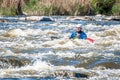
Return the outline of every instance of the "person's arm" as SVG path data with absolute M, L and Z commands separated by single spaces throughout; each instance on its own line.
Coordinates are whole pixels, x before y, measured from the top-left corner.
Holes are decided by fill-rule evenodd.
M 84 32 L 80 33 L 80 34 L 79 38 L 82 39 L 87 39 L 87 34 Z
M 77 33 L 75 32 L 77 31 L 73 31 L 70 37 L 69 38 L 69 39 L 73 39 L 76 38 Z

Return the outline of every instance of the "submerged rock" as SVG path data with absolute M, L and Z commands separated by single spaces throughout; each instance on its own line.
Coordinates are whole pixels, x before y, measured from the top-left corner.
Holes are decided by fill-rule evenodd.
M 0 19 L 0 22 L 11 22 L 9 20 L 5 19 Z
M 66 18 L 68 19 L 66 20 L 92 20 L 92 18 L 85 16 L 71 16 Z
M 120 16 L 108 16 L 110 17 L 106 16 L 108 17 L 103 18 L 103 20 L 114 21 L 120 21 Z
M 96 69 L 100 67 L 104 69 L 104 68 L 109 69 L 120 69 L 120 64 L 119 63 L 111 62 L 103 62 L 105 63 L 101 63 L 94 66 L 94 69 Z
M 109 16 L 101 15 L 97 15 L 95 16 L 71 16 L 67 17 L 67 20 L 89 20 L 96 21 L 100 20 L 111 21 L 120 21 L 120 17 L 118 16 Z
M 111 20 L 118 21 L 120 21 L 120 16 L 116 16 L 116 17 L 111 18 Z
M 89 77 L 88 73 L 77 72 L 66 70 L 57 70 L 57 72 L 56 70 L 52 76 L 57 77 L 64 77 L 68 78 L 72 77 L 77 78 L 88 78 Z
M 22 20 L 35 21 L 53 21 L 55 20 L 50 17 L 44 16 L 26 16 L 28 17 L 24 17 L 18 18 L 18 20 Z
M 9 68 L 14 67 L 12 68 L 19 67 L 20 67 L 30 64 L 31 62 L 29 59 L 23 58 L 12 56 L 6 56 L 4 57 L 0 57 L 0 68 Z
M 40 21 L 54 21 L 52 18 L 48 17 L 41 17 Z

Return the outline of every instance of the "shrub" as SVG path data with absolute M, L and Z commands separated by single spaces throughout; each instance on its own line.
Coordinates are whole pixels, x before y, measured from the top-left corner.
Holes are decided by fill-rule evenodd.
M 116 0 L 92 0 L 92 9 L 98 14 L 111 14 L 111 10 L 113 5 L 114 5 L 115 1 Z
M 112 11 L 113 15 L 115 15 L 119 16 L 120 14 L 120 4 L 116 4 L 112 7 Z
M 0 7 L 1 11 L 0 9 L 1 13 L 0 14 L 7 16 L 13 16 L 18 15 L 22 15 L 21 4 L 22 4 L 22 0 L 1 0 L 0 3 Z
M 59 8 L 53 4 L 46 6 L 41 4 L 41 10 L 39 11 L 44 12 L 44 15 L 54 15 L 59 14 Z
M 37 1 L 38 0 L 28 0 L 27 4 L 26 2 L 27 6 L 31 7 L 35 5 Z
M 2 11 L 1 14 L 7 16 L 15 16 L 16 14 L 16 9 L 14 7 L 10 9 L 4 8 L 2 6 L 1 11 Z

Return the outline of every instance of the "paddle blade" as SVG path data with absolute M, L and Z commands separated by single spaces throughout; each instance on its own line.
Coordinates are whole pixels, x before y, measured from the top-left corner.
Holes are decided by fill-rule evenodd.
M 94 40 L 90 38 L 87 38 L 87 40 L 88 40 L 93 43 L 94 43 Z

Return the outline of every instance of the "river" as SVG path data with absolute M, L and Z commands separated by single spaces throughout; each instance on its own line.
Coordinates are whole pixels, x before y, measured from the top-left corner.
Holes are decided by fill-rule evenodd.
M 120 80 L 120 21 L 109 21 L 101 20 L 99 19 L 95 21 L 85 20 L 66 20 L 67 16 L 53 16 L 51 17 L 57 21 L 30 21 L 20 20 L 16 19 L 19 17 L 0 17 L 0 19 L 4 19 L 8 21 L 2 22 L 0 22 L 0 80 L 47 80 L 45 79 L 52 80 Z M 76 29 L 76 24 L 82 24 L 83 30 L 87 33 L 88 37 L 94 39 L 94 43 L 89 42 L 91 41 L 85 40 L 76 39 L 72 40 L 68 39 L 72 31 Z

